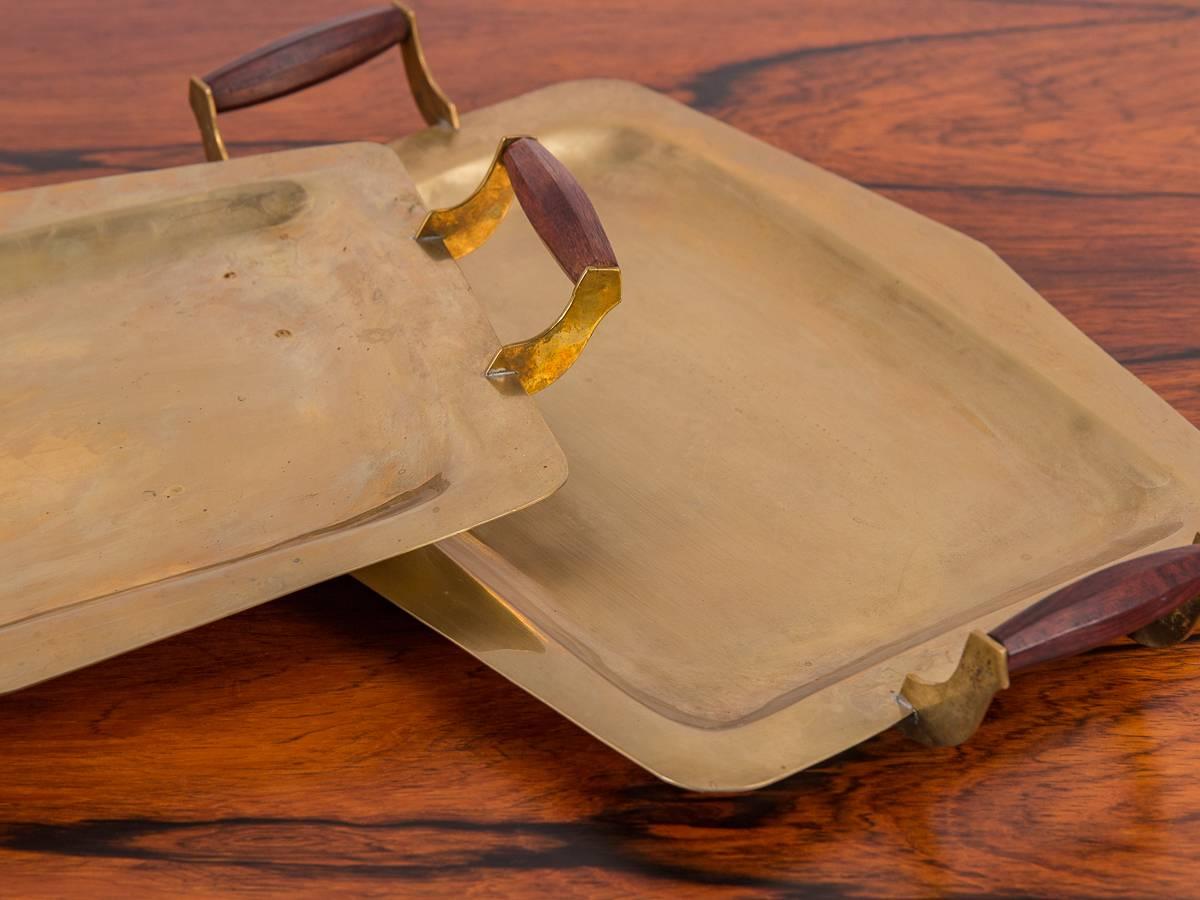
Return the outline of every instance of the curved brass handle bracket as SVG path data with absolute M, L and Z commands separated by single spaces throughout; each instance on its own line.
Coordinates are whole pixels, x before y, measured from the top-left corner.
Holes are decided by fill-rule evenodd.
M 543 332 L 527 340 L 505 345 L 498 351 L 486 370 L 486 377 L 500 382 L 515 378 L 526 393 L 535 393 L 554 383 L 575 363 L 603 317 L 621 301 L 621 273 L 593 210 L 568 172 L 531 138 L 524 136 L 503 137 L 485 176 L 472 194 L 459 205 L 430 211 L 416 234 L 417 240 L 439 240 L 451 257 L 458 259 L 477 249 L 491 236 L 519 194 L 508 168 L 516 163 L 524 171 L 540 165 L 576 190 L 584 205 L 570 210 L 570 217 L 553 202 L 562 198 L 534 196 L 542 187 L 530 188 L 529 170 L 519 175 L 525 209 L 534 217 L 531 202 L 552 219 L 558 215 L 559 229 L 550 235 L 539 229 L 548 247 L 575 282 L 570 301 L 559 318 Z M 525 153 L 514 157 L 508 150 L 525 141 Z M 578 258 L 590 260 L 580 267 Z M 537 146 L 537 152 L 529 150 L 530 144 Z
M 224 142 L 217 123 L 217 110 L 211 89 L 205 81 L 198 77 L 192 75 L 189 85 L 189 103 L 199 128 L 206 159 L 210 161 L 223 161 L 229 158 Z
M 570 368 L 582 352 L 602 318 L 621 301 L 621 277 L 619 268 L 604 268 L 588 267 L 573 290 L 569 304 L 559 319 L 542 333 L 530 339 L 506 345 L 499 350 L 487 369 L 486 376 L 493 379 L 515 376 L 527 393 L 535 393 L 552 384 Z
M 913 674 L 907 675 L 897 700 L 910 713 L 899 725 L 902 732 L 923 744 L 936 747 L 955 746 L 966 741 L 980 725 L 995 694 L 1009 685 L 1006 649 L 1000 643 L 982 632 L 974 631 L 968 638 L 959 664 L 948 680 L 938 683 L 931 683 Z
M 415 236 L 419 240 L 440 240 L 451 257 L 458 259 L 476 250 L 486 242 L 506 215 L 514 199 L 513 187 L 503 159 L 508 147 L 525 136 L 509 136 L 502 138 L 485 175 L 470 196 L 457 205 L 429 211 Z
M 1131 639 L 1144 646 L 1159 649 L 1171 647 L 1187 639 L 1200 619 L 1200 597 L 1196 597 L 1165 616 L 1129 635 Z
M 455 104 L 449 100 L 433 78 L 422 50 L 414 13 L 395 0 L 390 5 L 358 16 L 368 16 L 382 27 L 397 25 L 396 10 L 403 18 L 407 26 L 385 34 L 384 44 L 373 44 L 347 63 L 337 62 L 324 65 L 305 59 L 304 53 L 319 53 L 326 49 L 320 42 L 330 31 L 344 25 L 347 20 L 338 20 L 297 34 L 255 52 L 202 78 L 193 76 L 189 85 L 189 102 L 199 128 L 207 161 L 226 161 L 229 156 L 217 122 L 218 113 L 260 103 L 324 80 L 371 58 L 387 46 L 398 43 L 411 94 L 422 116 L 428 125 L 444 124 L 454 130 L 459 129 L 459 117 Z M 220 91 L 234 69 L 261 62 L 264 55 L 273 53 L 281 60 L 273 72 L 280 80 L 276 90 L 266 89 L 252 99 L 229 101 L 214 94 L 214 88 Z M 278 56 L 280 45 L 289 45 L 293 58 Z

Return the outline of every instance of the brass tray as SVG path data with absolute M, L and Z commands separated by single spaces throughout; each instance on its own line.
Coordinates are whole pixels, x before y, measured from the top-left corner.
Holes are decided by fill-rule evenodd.
M 454 261 L 440 248 L 417 243 L 426 210 L 395 154 L 377 145 L 358 143 L 0 195 L 0 552 L 0 691 L 14 689 L 457 532 L 536 501 L 556 489 L 566 476 L 564 456 L 527 393 L 484 376 L 500 342 Z
M 971 629 L 987 629 L 1065 583 L 1122 558 L 1188 542 L 1200 521 L 1200 436 L 1186 421 L 1074 327 L 981 244 L 659 95 L 629 83 L 596 81 L 559 85 L 461 116 L 461 130 L 430 129 L 392 144 L 428 204 L 440 206 L 469 191 L 483 174 L 500 135 L 535 133 L 577 174 L 604 218 L 627 273 L 627 307 L 557 390 L 537 400 L 572 463 L 571 479 L 548 501 L 462 536 L 365 569 L 358 577 L 616 749 L 672 783 L 705 790 L 754 788 L 815 763 L 900 721 L 913 710 L 898 693 L 907 672 L 943 679 L 953 669 Z M 502 336 L 523 333 L 545 316 L 556 275 L 529 228 L 510 226 L 462 266 Z

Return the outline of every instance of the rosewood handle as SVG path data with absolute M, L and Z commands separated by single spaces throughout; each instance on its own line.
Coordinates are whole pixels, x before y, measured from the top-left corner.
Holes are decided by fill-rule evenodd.
M 1135 631 L 1168 614 L 1200 595 L 1200 544 L 1161 551 L 1126 561 L 1092 574 L 1049 595 L 996 628 L 989 635 L 1007 650 L 1008 672 L 1013 673 L 1037 664 L 1073 655 Z
M 412 95 L 425 121 L 430 124 L 444 123 L 457 130 L 458 111 L 433 80 L 421 49 L 414 16 L 408 9 L 396 3 L 357 13 L 291 34 L 218 68 L 202 78 L 192 77 L 189 90 L 189 101 L 199 127 L 207 158 L 212 162 L 229 158 L 217 122 L 217 114 L 255 105 L 284 96 L 329 79 L 371 59 L 393 46 L 399 46 Z
M 369 60 L 406 39 L 409 33 L 409 21 L 404 11 L 395 6 L 386 6 L 349 15 L 299 31 L 251 52 L 209 73 L 203 80 L 209 85 L 217 112 L 226 112 L 251 106 L 287 95 L 336 76 Z
M 514 193 L 533 228 L 569 278 L 576 283 L 587 268 L 614 268 L 618 265 L 614 251 L 593 205 L 576 179 L 563 164 L 535 139 L 522 137 L 508 144 L 500 154 L 500 160 L 507 170 Z

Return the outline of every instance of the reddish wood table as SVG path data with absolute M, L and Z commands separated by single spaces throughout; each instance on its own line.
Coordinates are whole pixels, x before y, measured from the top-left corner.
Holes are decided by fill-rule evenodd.
M 1021 679 L 999 697 L 980 733 L 959 750 L 927 751 L 890 732 L 780 785 L 748 796 L 693 796 L 660 784 L 353 581 L 342 579 L 0 700 L 0 895 L 35 896 L 272 892 L 317 896 L 416 893 L 666 894 L 809 892 L 819 895 L 1044 894 L 1195 894 L 1187 853 L 1200 840 L 1200 788 L 1194 786 L 1200 645 L 1153 653 L 1124 642 Z M 482 0 L 417 3 L 426 48 L 443 88 L 467 111 L 557 80 L 598 75 L 636 79 L 985 241 L 1066 314 L 1197 424 L 1200 420 L 1200 6 L 1194 0 L 1005 2 L 743 0 L 739 3 Z M 0 190 L 192 162 L 203 158 L 185 99 L 187 77 L 285 32 L 358 7 L 331 0 L 88 3 L 76 0 L 8 4 L 0 44 Z M 393 137 L 420 126 L 394 60 L 378 60 L 338 81 L 222 121 L 235 154 L 322 141 Z

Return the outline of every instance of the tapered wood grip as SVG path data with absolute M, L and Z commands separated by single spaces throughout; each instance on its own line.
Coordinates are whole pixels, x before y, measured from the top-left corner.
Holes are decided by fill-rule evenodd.
M 256 50 L 208 74 L 204 79 L 210 89 L 217 112 L 231 111 L 278 98 L 331 78 L 367 61 L 405 40 L 409 32 L 409 20 L 404 11 L 393 5 L 353 14 L 297 32 Z
M 1044 662 L 1076 654 L 1137 630 L 1166 615 L 1200 594 L 1200 544 L 1162 551 L 1130 560 L 1092 574 L 1046 597 L 992 631 L 991 637 L 1006 647 L 1009 673 Z
M 537 141 L 530 138 L 521 138 L 508 145 L 501 158 L 517 198 L 530 223 L 560 266 L 572 281 L 578 281 L 587 267 L 613 268 L 618 265 L 613 249 L 593 205 L 573 175 Z

